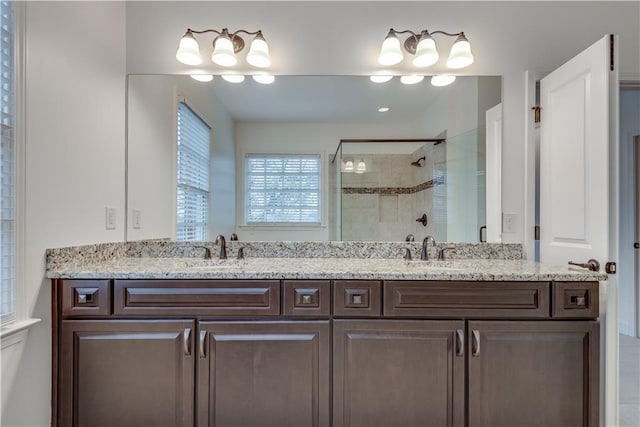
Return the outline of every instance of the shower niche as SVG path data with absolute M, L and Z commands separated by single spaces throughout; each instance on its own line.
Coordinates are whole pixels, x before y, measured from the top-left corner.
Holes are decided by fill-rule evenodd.
M 358 140 L 348 139 L 341 140 L 335 154 L 330 160 L 330 184 L 332 192 L 330 199 L 330 223 L 332 240 L 356 241 L 401 241 L 413 238 L 420 242 L 426 235 L 432 235 L 437 241 L 478 242 L 478 229 L 485 224 L 485 168 L 484 129 L 475 129 L 451 138 L 441 137 L 421 139 Z

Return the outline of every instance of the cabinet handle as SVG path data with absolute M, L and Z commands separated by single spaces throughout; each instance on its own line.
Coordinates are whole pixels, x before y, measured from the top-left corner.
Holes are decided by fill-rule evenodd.
M 480 354 L 480 332 L 477 330 L 472 330 L 473 341 L 473 345 L 472 356 L 477 358 Z
M 200 358 L 204 358 L 206 357 L 205 348 L 206 338 L 207 332 L 205 331 L 200 331 L 199 340 L 199 354 Z
M 191 339 L 190 340 L 191 334 L 191 328 L 185 328 L 183 334 L 183 344 L 184 354 L 188 356 L 192 355 L 191 354 L 191 347 L 190 343 Z
M 464 331 L 461 329 L 457 329 L 456 332 L 456 341 L 457 343 L 456 356 L 461 357 L 464 355 Z

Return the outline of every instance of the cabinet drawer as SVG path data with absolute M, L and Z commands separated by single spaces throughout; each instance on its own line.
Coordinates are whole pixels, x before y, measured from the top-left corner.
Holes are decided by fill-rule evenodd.
M 283 314 L 287 316 L 306 317 L 329 317 L 330 313 L 330 282 L 327 280 L 303 280 L 299 281 L 285 280 L 283 283 Z
M 498 318 L 503 317 L 534 318 L 549 317 L 549 282 L 522 282 L 438 281 L 384 281 L 384 317 L 467 317 L 481 318 L 492 317 Z
M 553 282 L 552 287 L 553 291 L 552 317 L 563 318 L 597 318 L 599 314 L 599 290 L 597 282 Z
M 334 315 L 345 317 L 379 317 L 381 314 L 381 283 L 378 281 L 358 281 L 354 280 L 348 281 L 342 281 L 338 280 L 334 282 Z
M 116 280 L 114 286 L 114 314 L 121 315 L 253 315 L 276 316 L 280 314 L 280 282 L 276 280 L 166 280 L 159 281 L 143 280 Z
M 64 280 L 62 283 L 62 315 L 67 316 L 108 316 L 111 311 L 109 285 L 109 280 Z

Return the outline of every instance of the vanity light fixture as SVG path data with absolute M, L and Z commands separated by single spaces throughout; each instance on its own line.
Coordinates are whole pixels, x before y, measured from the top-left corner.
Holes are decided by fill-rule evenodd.
M 416 84 L 421 82 L 424 78 L 424 76 L 420 75 L 402 75 L 400 79 L 401 83 L 408 85 Z
M 231 33 L 226 27 L 221 30 L 209 29 L 200 31 L 196 30 L 188 29 L 180 41 L 176 56 L 177 60 L 187 65 L 200 65 L 202 61 L 198 44 L 194 34 L 213 33 L 218 35 L 213 41 L 213 45 L 214 49 L 211 58 L 214 63 L 226 67 L 234 66 L 237 62 L 236 54 L 242 50 L 245 46 L 245 40 L 238 34 L 242 33 L 255 36 L 250 45 L 246 58 L 247 62 L 251 65 L 260 68 L 270 67 L 271 63 L 271 59 L 269 53 L 269 47 L 265 40 L 261 30 L 252 32 L 241 29 Z
M 355 173 L 362 173 L 366 172 L 366 164 L 364 160 L 359 160 L 361 161 L 358 161 L 355 171 Z
M 244 75 L 238 74 L 224 74 L 220 76 L 226 81 L 230 83 L 240 83 L 244 81 L 245 77 Z
M 346 160 L 343 164 L 342 171 L 345 172 L 353 172 L 354 170 L 354 164 L 352 160 Z
M 434 31 L 430 33 L 426 29 L 418 33 L 409 30 L 397 31 L 392 28 L 389 31 L 384 41 L 379 54 L 378 61 L 381 65 L 395 65 L 401 62 L 404 58 L 402 45 L 407 53 L 413 56 L 412 62 L 415 67 L 427 67 L 434 64 L 439 61 L 439 56 L 433 35 L 440 34 L 457 38 L 452 46 L 446 63 L 447 67 L 455 69 L 463 68 L 472 64 L 474 60 L 469 42 L 464 33 L 465 32 L 454 33 L 450 33 L 442 31 Z M 398 34 L 410 34 L 401 46 Z
M 390 107 L 380 107 L 376 110 L 381 113 L 382 113 L 390 111 Z
M 213 80 L 214 76 L 210 74 L 190 74 L 190 77 L 195 80 L 201 82 L 210 82 Z
M 435 75 L 431 77 L 431 85 L 439 87 L 446 86 L 452 83 L 456 80 L 456 76 L 452 75 Z

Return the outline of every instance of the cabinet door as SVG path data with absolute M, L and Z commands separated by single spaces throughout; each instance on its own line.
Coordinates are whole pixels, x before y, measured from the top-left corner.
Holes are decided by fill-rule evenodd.
M 194 418 L 194 357 L 192 353 L 195 331 L 193 321 L 62 321 L 62 351 L 60 361 L 60 426 L 85 426 L 89 427 L 192 426 Z
M 334 324 L 334 376 L 333 384 L 334 412 L 333 427 L 361 427 L 464 426 L 464 321 L 336 320 Z
M 216 427 L 328 427 L 330 422 L 329 389 L 330 361 L 330 321 L 262 322 L 199 322 L 198 399 L 198 425 Z
M 599 326 L 597 322 L 556 322 L 546 321 L 528 322 L 506 321 L 471 321 L 468 328 L 469 376 L 469 427 L 534 427 L 585 427 L 598 425 Z

